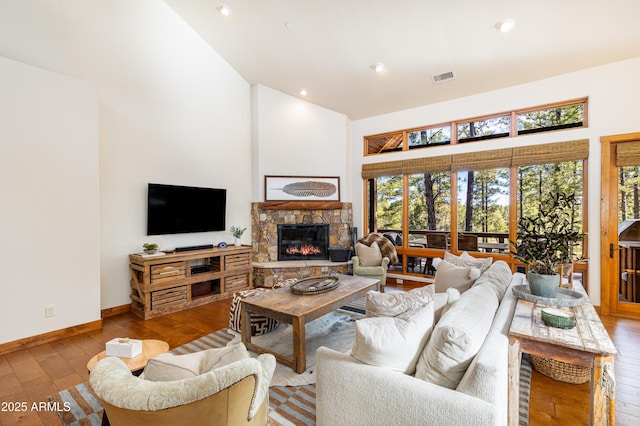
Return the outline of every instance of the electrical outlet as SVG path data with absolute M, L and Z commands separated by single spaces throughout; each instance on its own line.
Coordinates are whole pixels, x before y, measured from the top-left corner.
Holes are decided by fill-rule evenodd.
M 403 279 L 396 279 L 396 283 L 399 284 L 403 284 Z
M 49 305 L 45 306 L 45 316 L 46 318 L 53 317 L 56 315 L 56 310 L 55 305 Z

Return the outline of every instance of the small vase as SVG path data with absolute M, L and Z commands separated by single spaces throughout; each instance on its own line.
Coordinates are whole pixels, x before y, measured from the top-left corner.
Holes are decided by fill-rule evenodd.
M 529 271 L 527 275 L 531 292 L 534 295 L 549 298 L 555 298 L 559 287 L 559 280 L 560 278 L 559 274 L 549 275 L 544 275 Z
M 242 245 L 241 240 L 240 238 L 235 238 L 234 243 L 235 246 L 240 246 Z

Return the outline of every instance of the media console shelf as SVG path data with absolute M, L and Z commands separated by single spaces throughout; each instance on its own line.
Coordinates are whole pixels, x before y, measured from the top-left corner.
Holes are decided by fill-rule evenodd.
M 216 248 L 173 253 L 160 256 L 145 257 L 140 254 L 133 254 L 129 256 L 130 263 L 132 312 L 144 319 L 149 319 L 231 297 L 235 291 L 252 288 L 252 267 L 251 258 L 252 248 L 248 246 L 233 246 L 225 248 Z

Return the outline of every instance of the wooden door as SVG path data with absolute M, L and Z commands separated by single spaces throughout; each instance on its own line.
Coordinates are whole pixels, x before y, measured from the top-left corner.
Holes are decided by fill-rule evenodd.
M 628 144 L 636 144 L 640 146 L 640 133 L 632 133 L 601 137 L 602 167 L 601 213 L 601 248 L 600 252 L 601 266 L 601 312 L 606 315 L 613 315 L 634 318 L 640 318 L 640 301 L 633 301 L 622 295 L 621 288 L 620 251 L 618 241 L 619 209 L 619 174 L 618 159 L 619 147 L 623 145 L 627 148 L 633 146 Z M 640 147 L 638 153 L 637 165 L 640 165 Z

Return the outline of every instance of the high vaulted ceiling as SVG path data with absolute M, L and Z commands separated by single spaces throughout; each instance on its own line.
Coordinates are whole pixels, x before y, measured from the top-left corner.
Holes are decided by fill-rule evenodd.
M 356 119 L 382 114 L 524 83 L 624 59 L 640 56 L 640 0 L 446 0 L 164 0 L 251 84 L 261 84 L 299 98 L 301 87 L 308 90 L 306 100 Z M 499 33 L 494 26 L 503 18 L 513 18 L 516 27 L 509 33 Z M 454 80 L 433 84 L 432 75 L 450 71 L 455 74 Z M 387 68 L 382 74 L 371 71 L 370 65 L 383 62 Z M 225 17 L 217 9 L 223 3 L 230 7 L 232 15 Z

